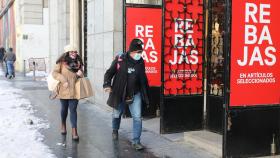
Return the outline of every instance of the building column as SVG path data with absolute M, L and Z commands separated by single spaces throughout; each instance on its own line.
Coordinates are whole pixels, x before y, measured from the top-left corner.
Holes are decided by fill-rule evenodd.
M 79 43 L 80 45 L 79 39 L 80 41 L 79 32 L 80 32 L 79 27 L 79 0 L 70 0 L 70 44 L 75 46 L 78 50 L 80 50 L 80 46 Z

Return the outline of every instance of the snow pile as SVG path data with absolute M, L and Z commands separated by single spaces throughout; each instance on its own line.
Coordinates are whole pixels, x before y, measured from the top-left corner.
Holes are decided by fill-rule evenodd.
M 53 158 L 56 156 L 50 152 L 52 151 L 41 141 L 44 139 L 43 135 L 39 133 L 39 130 L 48 128 L 49 126 L 47 122 L 34 116 L 34 111 L 31 104 L 29 100 L 22 98 L 21 93 L 22 95 L 23 91 L 19 89 L 12 88 L 10 83 L 6 81 L 0 80 L 0 158 Z
M 49 74 L 44 71 L 35 71 L 35 76 L 38 77 L 44 77 L 49 76 L 47 75 Z M 27 73 L 26 72 L 26 76 L 33 77 L 33 71 L 31 71 Z
M 35 71 L 35 77 L 37 81 L 47 81 L 47 79 L 48 73 L 47 73 L 44 71 Z M 26 73 L 26 76 L 31 77 L 33 77 L 33 71 L 29 71 L 31 72 Z

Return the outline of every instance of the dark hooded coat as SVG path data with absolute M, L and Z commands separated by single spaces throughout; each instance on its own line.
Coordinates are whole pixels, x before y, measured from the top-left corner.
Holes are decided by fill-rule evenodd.
M 123 54 L 116 56 L 110 67 L 106 72 L 104 76 L 104 81 L 103 88 L 110 87 L 112 88 L 112 92 L 110 92 L 109 97 L 107 101 L 107 104 L 112 107 L 117 108 L 120 103 L 124 101 L 127 94 L 127 89 L 126 91 L 127 85 L 127 75 L 128 71 L 127 64 L 129 56 L 128 52 Z M 135 70 L 137 73 L 137 77 L 139 81 L 139 89 L 143 103 L 147 106 L 149 106 L 149 87 L 146 74 L 145 73 L 145 65 L 143 59 L 141 58 L 135 65 Z M 112 81 L 113 78 L 113 83 Z

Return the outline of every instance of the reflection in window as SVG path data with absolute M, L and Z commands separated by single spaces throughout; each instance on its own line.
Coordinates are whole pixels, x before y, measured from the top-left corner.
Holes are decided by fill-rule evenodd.
M 224 96 L 224 91 L 223 93 L 224 85 L 224 59 L 223 44 L 224 20 L 225 22 L 224 11 L 225 7 L 222 2 L 218 1 L 212 3 L 212 20 L 211 29 L 212 27 L 211 35 L 212 33 L 211 40 L 211 44 L 209 72 L 210 82 L 209 86 L 210 94 L 210 95 L 223 96 Z
M 161 5 L 162 4 L 162 0 L 126 0 L 126 3 L 130 3 L 141 4 L 146 4 L 157 5 Z

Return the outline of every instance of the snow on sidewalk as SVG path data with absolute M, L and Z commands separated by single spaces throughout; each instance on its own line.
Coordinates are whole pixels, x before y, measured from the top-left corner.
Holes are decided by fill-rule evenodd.
M 4 72 L 1 66 L 0 67 L 0 76 L 4 76 Z M 0 62 L 0 64 L 1 64 L 1 63 Z
M 49 74 L 44 71 L 35 71 L 35 76 L 38 77 L 47 77 L 48 75 Z M 26 73 L 26 76 L 33 77 L 33 71 L 29 71 L 31 72 Z
M 49 126 L 47 122 L 35 116 L 34 113 L 35 112 L 29 100 L 22 98 L 23 91 L 19 89 L 12 88 L 10 83 L 4 80 L 0 80 L 0 158 L 55 158 L 48 146 L 43 143 L 44 136 L 38 132 L 39 130 L 48 128 Z M 2 79 L 2 74 L 0 74 Z

